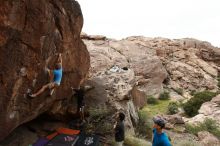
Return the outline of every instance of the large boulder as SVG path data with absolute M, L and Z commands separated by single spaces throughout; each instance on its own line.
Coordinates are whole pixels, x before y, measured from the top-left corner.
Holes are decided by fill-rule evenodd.
M 90 54 L 91 61 L 91 65 L 89 79 L 88 83 L 94 85 L 97 92 L 92 91 L 88 94 L 86 99 L 89 107 L 96 106 L 101 105 L 106 103 L 109 107 L 115 109 L 115 112 L 120 111 L 124 111 L 126 114 L 126 124 L 129 130 L 134 133 L 133 126 L 137 125 L 138 118 L 137 114 L 137 110 L 145 105 L 146 101 L 146 95 L 157 94 L 162 92 L 163 88 L 162 84 L 166 77 L 167 77 L 167 73 L 160 60 L 156 54 L 155 50 L 147 47 L 144 43 L 138 41 L 132 40 L 127 39 L 119 41 L 107 38 L 103 36 L 90 36 L 84 33 L 81 36 L 81 37 L 86 45 Z M 97 105 L 93 105 L 92 102 L 87 101 L 92 99 L 96 99 L 96 104 Z M 101 100 L 97 100 L 98 99 L 103 99 Z
M 22 0 L 10 1 L 2 0 L 0 7 L 0 90 L 0 141 L 11 132 L 15 128 L 19 125 L 33 119 L 53 107 L 54 101 L 61 100 L 69 96 L 72 93 L 70 87 L 78 87 L 81 81 L 86 77 L 90 64 L 89 54 L 84 44 L 81 40 L 80 35 L 83 23 L 82 13 L 79 4 L 73 0 L 30 0 L 32 1 Z M 32 92 L 36 92 L 43 85 L 48 82 L 47 76 L 43 70 L 45 65 L 48 63 L 49 68 L 54 68 L 54 63 L 57 53 L 62 53 L 63 57 L 63 65 L 64 75 L 60 86 L 52 97 L 47 97 L 49 91 L 47 91 L 35 99 L 30 100 L 26 98 L 27 91 L 32 89 Z
M 113 115 L 119 111 L 123 111 L 126 115 L 126 121 L 125 121 L 127 129 L 131 130 L 132 133 L 134 133 L 133 125 L 138 122 L 138 118 L 136 108 L 131 100 L 130 93 L 135 83 L 135 75 L 133 69 L 129 67 L 129 63 L 127 61 L 126 57 L 122 55 L 117 51 L 113 48 L 109 47 L 107 38 L 106 40 L 101 37 L 89 36 L 83 35 L 83 40 L 87 47 L 90 54 L 91 64 L 89 79 L 86 83 L 88 85 L 94 87 L 94 89 L 86 93 L 86 97 L 85 101 L 88 108 L 88 110 L 93 109 L 98 109 L 103 108 L 103 112 L 107 106 L 107 110 L 113 110 Z M 104 123 L 114 124 L 114 119 L 110 118 L 110 121 L 105 121 Z
M 131 39 L 133 37 L 118 41 L 110 41 L 108 44 L 122 55 L 125 56 L 129 64 L 129 67 L 133 69 L 135 74 L 135 78 L 136 84 L 139 90 L 143 91 L 147 95 L 157 94 L 161 92 L 163 89 L 162 82 L 166 79 L 167 75 L 167 73 L 161 61 L 156 54 L 156 51 L 148 46 L 144 41 L 140 41 L 135 38 Z
M 90 74 L 90 78 L 91 82 L 100 82 L 95 84 L 101 84 L 104 88 L 105 92 L 108 92 L 107 97 L 110 98 L 110 97 L 114 98 L 118 100 L 122 100 L 127 97 L 135 82 L 134 81 L 135 77 L 134 72 L 131 67 L 129 69 L 129 65 L 125 57 L 115 50 L 105 44 L 107 44 L 107 42 L 100 40 L 98 41 L 84 40 L 84 44 L 85 43 L 90 54 L 91 62 Z

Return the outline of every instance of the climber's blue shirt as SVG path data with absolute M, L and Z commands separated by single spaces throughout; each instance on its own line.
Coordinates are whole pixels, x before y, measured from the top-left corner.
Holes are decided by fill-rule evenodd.
M 155 128 L 153 130 L 153 142 L 152 146 L 171 146 L 170 142 L 167 135 L 164 133 L 158 134 Z
M 53 80 L 56 84 L 60 85 L 62 77 L 62 68 L 58 69 L 53 70 L 54 78 L 54 80 Z

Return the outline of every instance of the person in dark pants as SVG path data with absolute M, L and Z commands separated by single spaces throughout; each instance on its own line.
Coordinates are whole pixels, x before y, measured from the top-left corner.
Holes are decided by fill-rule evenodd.
M 163 132 L 163 128 L 165 127 L 165 121 L 163 119 L 159 118 L 153 118 L 154 124 L 153 131 L 152 146 L 171 146 L 169 139 L 166 133 Z
M 117 121 L 114 126 L 115 134 L 115 136 L 116 146 L 123 146 L 125 135 L 125 129 L 124 122 L 125 116 L 124 114 L 120 112 L 121 113 L 118 113 L 117 117 Z
M 85 111 L 84 109 L 85 107 L 85 102 L 84 97 L 85 99 L 85 93 L 95 88 L 94 86 L 88 86 L 80 85 L 80 87 L 76 89 L 77 88 L 70 87 L 72 88 L 73 96 L 75 96 L 77 99 L 77 113 L 79 113 L 81 121 L 83 121 L 84 124 L 85 122 L 85 113 L 84 115 Z
M 73 97 L 74 95 L 77 99 L 77 113 L 81 114 L 80 115 L 80 119 L 84 122 L 85 122 L 84 113 L 85 102 L 84 99 L 85 94 L 85 90 L 83 86 L 79 86 L 81 87 L 78 89 L 73 89 L 72 87 L 73 91 Z

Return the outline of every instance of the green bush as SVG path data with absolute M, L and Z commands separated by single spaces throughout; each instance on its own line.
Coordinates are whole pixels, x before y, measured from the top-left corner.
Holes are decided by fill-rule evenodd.
M 216 93 L 209 91 L 203 91 L 201 92 L 195 93 L 193 98 L 192 98 L 184 104 L 183 103 L 183 108 L 185 112 L 188 116 L 192 117 L 198 114 L 198 111 L 201 106 L 204 102 L 210 101 L 213 97 L 217 95 Z
M 159 95 L 159 99 L 162 100 L 168 100 L 170 97 L 169 92 L 165 91 Z
M 158 99 L 154 98 L 156 97 L 150 96 L 148 97 L 147 98 L 147 103 L 150 104 L 157 104 L 158 103 Z
M 179 94 L 179 95 L 183 95 L 183 89 L 181 88 L 177 88 L 173 90 Z
M 178 113 L 178 108 L 179 106 L 177 102 L 170 102 L 168 106 L 168 114 L 172 114 L 170 115 Z
M 158 100 L 158 104 L 154 104 L 153 106 L 153 104 L 149 104 L 142 109 L 143 110 L 144 110 L 149 113 L 152 118 L 155 116 L 163 114 L 166 114 L 167 112 L 167 110 L 169 103 L 172 101 L 168 100 Z
M 200 125 L 195 126 L 187 124 L 186 126 L 186 130 L 190 133 L 197 135 L 198 132 L 203 131 L 207 131 L 211 133 L 217 137 L 220 138 L 220 127 L 218 127 L 217 123 L 215 123 L 217 122 L 211 119 L 205 119 L 205 121 L 204 122 L 199 124 Z
M 205 130 L 211 133 L 220 139 L 220 128 L 217 124 L 215 120 L 210 119 L 206 119 L 201 125 L 201 127 L 205 127 Z
M 203 127 L 193 125 L 187 124 L 186 125 L 186 130 L 190 133 L 196 135 L 197 135 L 198 132 L 203 130 Z

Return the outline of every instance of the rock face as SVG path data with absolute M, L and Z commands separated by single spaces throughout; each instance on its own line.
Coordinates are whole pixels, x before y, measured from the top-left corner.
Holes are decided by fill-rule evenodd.
M 48 110 L 52 107 L 55 100 L 60 100 L 69 96 L 71 92 L 70 86 L 78 87 L 79 83 L 86 77 L 90 64 L 89 53 L 80 38 L 80 34 L 83 22 L 83 18 L 79 4 L 73 0 L 30 0 L 32 1 L 24 0 L 8 1 L 2 0 L 0 7 L 0 90 L 0 141 L 11 132 L 17 126 L 34 118 L 38 115 Z M 50 69 L 54 68 L 54 61 L 57 53 L 62 53 L 63 57 L 63 65 L 64 75 L 60 86 L 52 97 L 47 97 L 48 91 L 35 99 L 30 100 L 26 98 L 25 99 L 28 88 L 35 92 L 43 85 L 49 81 L 43 70 L 47 62 Z
M 139 90 L 143 91 L 148 95 L 160 93 L 163 90 L 162 83 L 166 78 L 167 77 L 167 73 L 162 63 L 156 54 L 155 50 L 147 46 L 144 41 L 140 42 L 139 40 L 133 39 L 124 39 L 126 40 L 116 41 L 109 41 L 109 46 L 117 51 L 126 58 L 129 65 L 128 67 L 133 69 L 135 73 L 135 80 Z
M 135 75 L 133 69 L 129 68 L 128 65 L 127 59 L 116 50 L 109 47 L 108 42 L 105 41 L 105 37 L 99 36 L 93 36 L 89 41 L 90 36 L 84 37 L 83 42 L 85 43 L 90 54 L 91 64 L 89 79 L 87 82 L 88 85 L 95 87 L 95 88 L 86 94 L 86 103 L 87 107 L 96 109 L 105 108 L 107 105 L 107 110 L 114 110 L 114 114 L 119 111 L 123 111 L 126 115 L 126 125 L 134 134 L 133 123 L 131 122 L 137 123 L 138 119 L 137 112 L 135 107 L 132 101 L 130 101 L 131 97 L 130 98 L 130 93 L 135 83 Z M 114 124 L 114 119 L 109 118 L 112 120 L 105 121 L 105 125 L 107 122 L 110 125 Z
M 200 41 L 193 39 L 180 39 L 172 40 L 164 38 L 129 37 L 125 39 L 117 41 L 118 40 L 109 39 L 103 36 L 89 36 L 83 33 L 82 37 L 89 49 L 94 48 L 90 51 L 91 57 L 99 57 L 98 61 L 93 63 L 92 71 L 97 73 L 102 70 L 106 63 L 109 64 L 105 66 L 109 69 L 114 66 L 121 68 L 125 67 L 134 71 L 134 80 L 138 90 L 143 92 L 148 95 L 160 93 L 163 89 L 163 82 L 166 87 L 174 90 L 181 89 L 185 91 L 204 90 L 217 90 L 218 88 L 216 79 L 220 70 L 219 55 L 219 48 L 214 47 L 209 43 Z M 93 67 L 101 66 L 98 70 L 94 71 Z M 98 54 L 102 51 L 102 55 Z M 177 97 L 181 99 L 183 97 Z
M 126 114 L 128 127 L 133 127 L 137 119 L 135 115 L 135 110 L 144 106 L 146 102 L 146 95 L 158 94 L 163 91 L 163 86 L 169 89 L 173 90 L 171 96 L 174 100 L 183 100 L 191 96 L 188 91 L 209 89 L 214 90 L 218 89 L 216 77 L 218 76 L 219 68 L 219 62 L 218 53 L 218 48 L 213 47 L 209 43 L 191 39 L 172 40 L 163 38 L 129 37 L 121 40 L 110 39 L 103 36 L 90 36 L 84 33 L 81 36 L 89 51 L 91 59 L 91 65 L 89 79 L 90 77 L 90 84 L 97 85 L 96 89 L 97 91 L 90 94 L 88 98 L 95 99 L 100 99 L 98 103 L 102 104 L 107 103 L 116 111 L 122 109 Z M 178 123 L 185 123 L 180 116 L 176 119 L 171 119 Z M 184 91 L 181 97 L 176 91 Z M 135 108 L 132 108 L 131 103 L 135 104 Z M 87 103 L 92 104 L 92 101 Z
M 219 146 L 220 145 L 220 141 L 215 136 L 210 133 L 206 131 L 202 131 L 198 133 L 198 137 L 199 139 L 203 145 L 204 146 L 211 146 L 209 145 L 214 146 Z
M 218 95 L 215 97 L 210 101 L 203 104 L 202 105 L 200 109 L 199 110 L 199 114 L 194 117 L 190 119 L 188 119 L 188 122 L 191 123 L 195 123 L 202 122 L 207 118 L 215 120 L 220 126 L 220 95 Z
M 168 77 L 166 81 L 166 84 L 168 88 L 178 89 L 179 88 L 190 91 L 195 90 L 218 90 L 216 77 L 217 77 L 220 70 L 219 65 L 219 48 L 214 47 L 209 43 L 200 41 L 193 39 L 177 39 L 173 40 L 162 38 L 155 38 L 135 37 L 131 37 L 127 39 L 139 41 L 143 43 L 150 48 L 154 49 L 161 60 L 168 73 Z
M 118 41 L 107 38 L 103 36 L 89 36 L 83 33 L 82 37 L 90 53 L 91 61 L 91 66 L 90 75 L 94 80 L 101 79 L 103 80 L 108 97 L 119 100 L 128 99 L 133 98 L 136 107 L 142 107 L 146 103 L 145 99 L 146 95 L 156 94 L 160 93 L 163 89 L 162 82 L 167 78 L 167 73 L 156 53 L 154 49 L 149 48 L 142 42 L 134 40 L 124 40 Z

